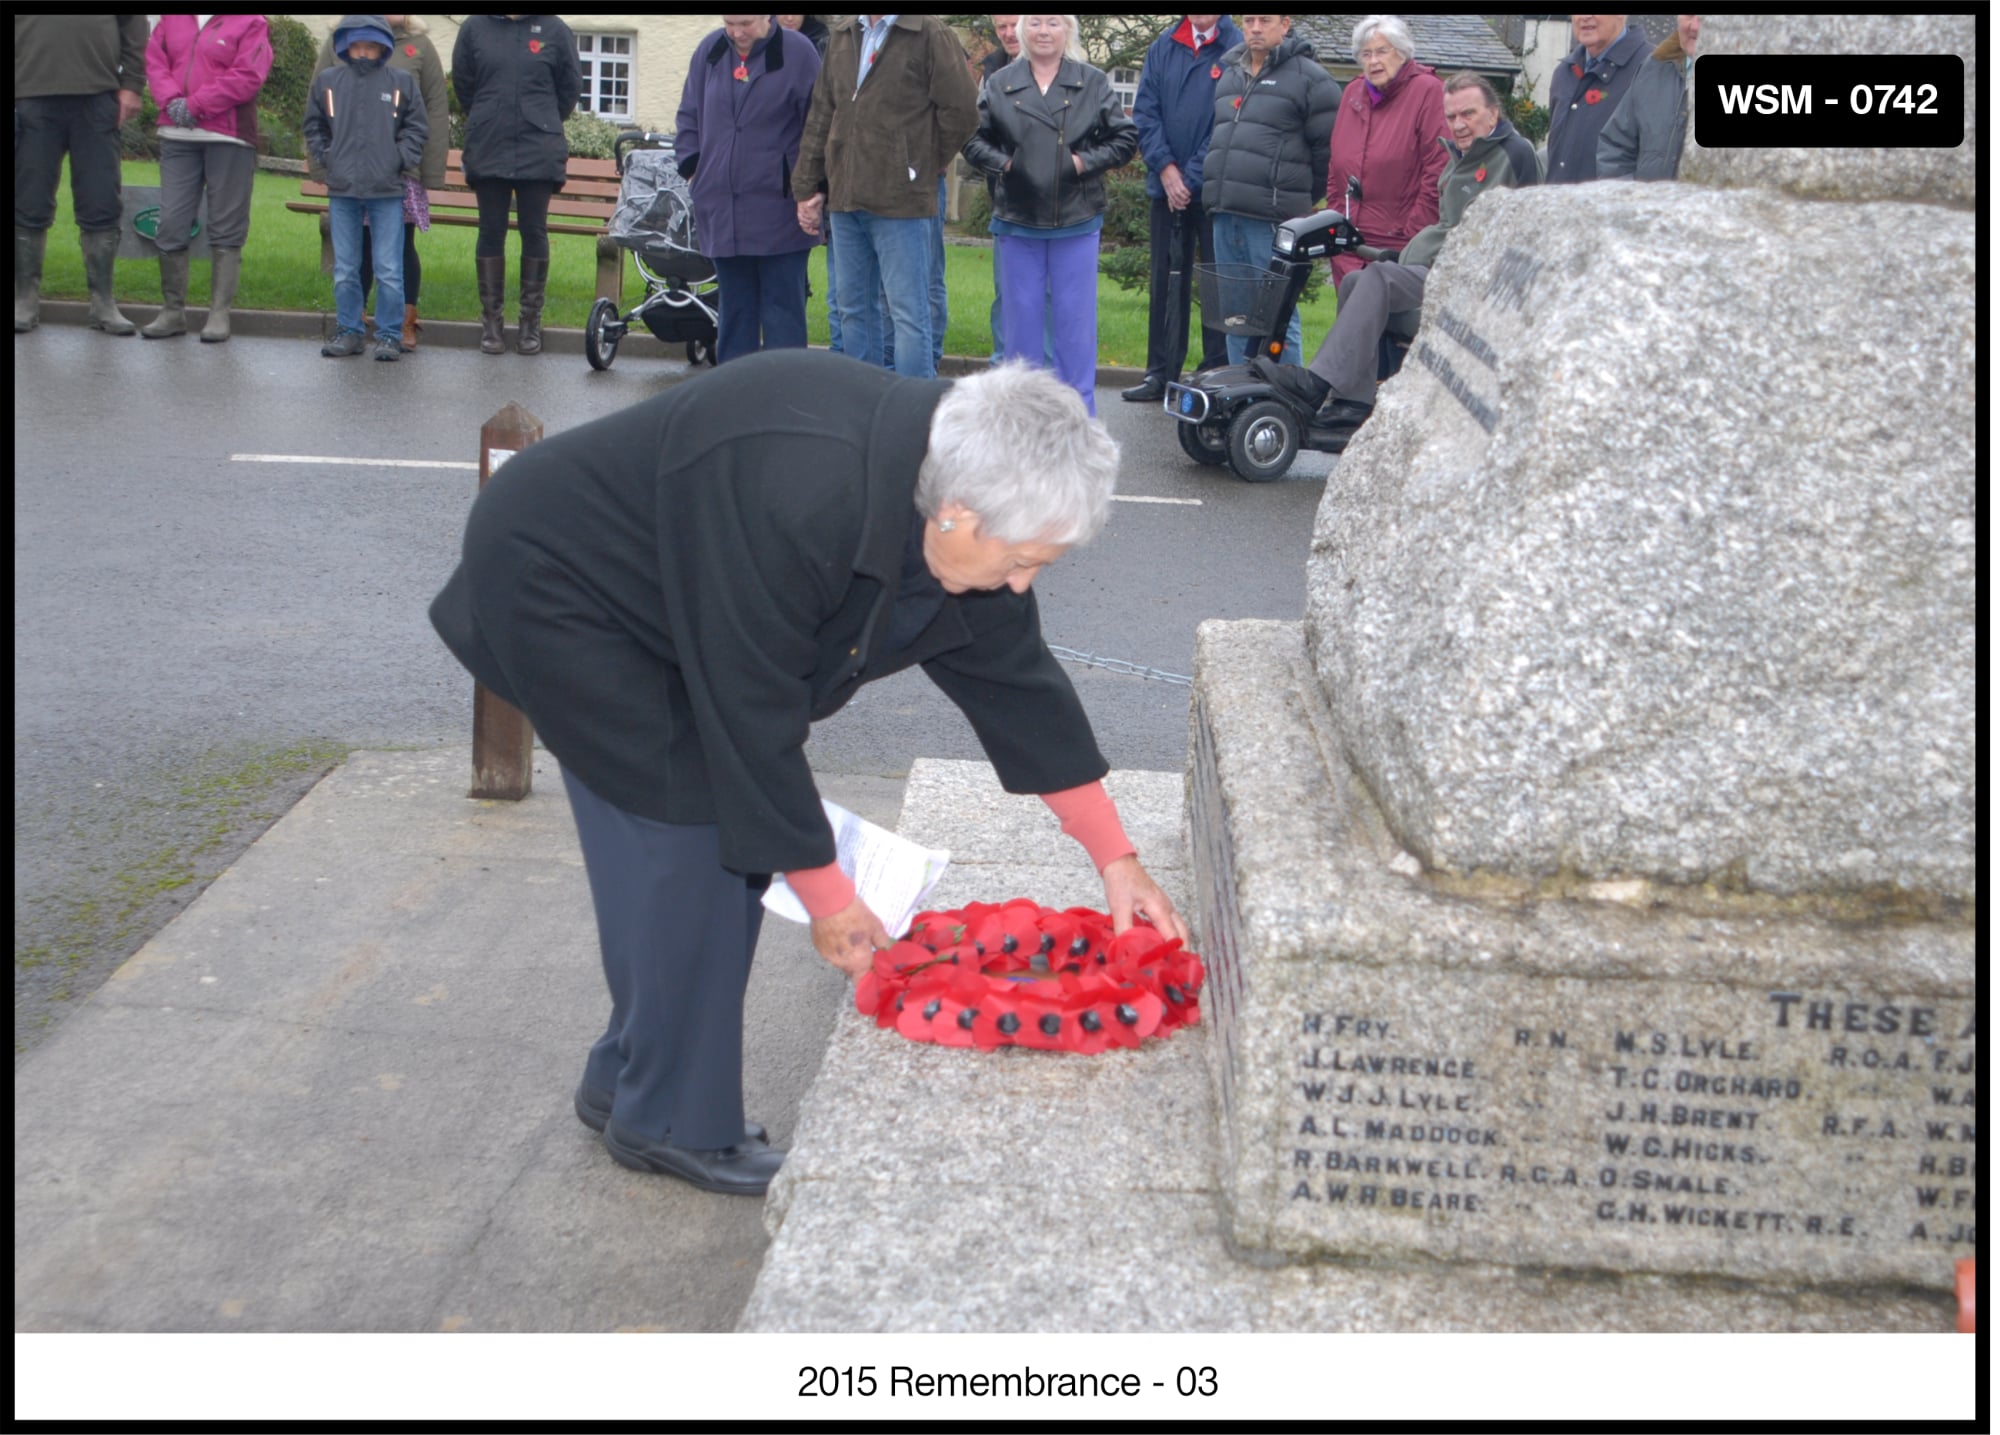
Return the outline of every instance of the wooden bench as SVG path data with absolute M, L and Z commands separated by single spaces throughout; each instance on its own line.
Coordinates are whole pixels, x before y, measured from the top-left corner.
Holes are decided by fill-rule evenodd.
M 549 206 L 548 232 L 596 237 L 596 294 L 621 305 L 625 252 L 605 236 L 619 196 L 619 175 L 614 161 L 573 156 L 567 161 L 565 187 L 554 195 Z M 444 188 L 427 190 L 432 225 L 478 226 L 478 203 L 464 176 L 462 150 L 449 150 Z M 333 252 L 327 185 L 307 175 L 300 183 L 301 199 L 286 202 L 287 210 L 318 215 L 322 240 L 322 272 L 333 272 Z M 518 219 L 510 214 L 509 227 L 518 231 Z

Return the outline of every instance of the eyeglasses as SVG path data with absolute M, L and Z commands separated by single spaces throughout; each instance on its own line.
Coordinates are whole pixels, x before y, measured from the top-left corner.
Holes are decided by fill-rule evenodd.
M 1364 60 L 1373 59 L 1389 59 L 1398 53 L 1393 46 L 1385 45 L 1377 45 L 1357 52 L 1357 57 Z

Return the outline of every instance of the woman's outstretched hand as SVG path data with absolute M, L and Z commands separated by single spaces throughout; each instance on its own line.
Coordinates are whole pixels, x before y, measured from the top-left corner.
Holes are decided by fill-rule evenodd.
M 1107 908 L 1112 918 L 1114 933 L 1123 933 L 1138 920 L 1146 921 L 1166 937 L 1177 939 L 1186 947 L 1192 947 L 1191 930 L 1170 899 L 1144 869 L 1135 855 L 1126 855 L 1107 864 L 1101 873 L 1105 886 Z
M 870 970 L 875 950 L 892 946 L 894 940 L 871 910 L 858 895 L 846 908 L 828 917 L 813 919 L 810 925 L 811 941 L 822 957 L 852 979 Z

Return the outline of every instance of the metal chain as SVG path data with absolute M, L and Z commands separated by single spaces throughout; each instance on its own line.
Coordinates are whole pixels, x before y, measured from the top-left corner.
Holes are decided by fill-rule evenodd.
M 1048 650 L 1059 660 L 1084 666 L 1095 667 L 1142 678 L 1189 686 L 1193 683 L 1191 676 L 1172 673 L 1118 659 L 1084 653 L 1051 644 Z

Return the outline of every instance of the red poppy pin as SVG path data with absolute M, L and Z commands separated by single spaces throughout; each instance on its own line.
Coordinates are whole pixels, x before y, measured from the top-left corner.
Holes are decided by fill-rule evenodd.
M 733 70 L 733 77 L 738 81 L 747 81 L 749 75 L 746 64 L 738 63 Z
M 1606 93 L 1601 89 L 1594 88 L 1586 91 L 1584 97 L 1587 104 L 1596 105 L 1604 99 Z
M 418 53 L 414 45 L 406 45 L 405 50 L 406 57 L 415 58 Z
M 1488 172 L 1486 168 L 1482 167 L 1475 171 L 1475 180 L 1482 183 L 1486 180 Z
M 1582 78 L 1584 73 L 1582 68 L 1579 64 L 1572 63 L 1569 67 L 1576 78 Z
M 1211 79 L 1218 80 L 1221 78 L 1222 72 L 1220 65 L 1218 64 L 1211 67 Z
M 1240 110 L 1243 102 L 1243 96 L 1239 95 L 1232 100 L 1233 109 Z
M 537 39 L 531 39 L 528 43 L 528 47 L 531 53 L 539 53 L 542 48 L 542 42 Z

